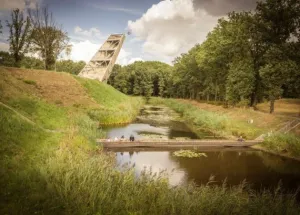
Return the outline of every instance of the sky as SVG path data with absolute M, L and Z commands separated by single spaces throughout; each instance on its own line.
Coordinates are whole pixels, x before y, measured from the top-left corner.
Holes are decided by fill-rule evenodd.
M 205 40 L 206 36 L 216 25 L 219 18 L 225 17 L 228 12 L 233 11 L 253 10 L 256 4 L 256 0 L 148 0 L 0 0 L 0 19 L 4 25 L 3 34 L 0 34 L 0 50 L 8 50 L 8 30 L 5 26 L 5 20 L 10 20 L 10 11 L 15 8 L 18 8 L 25 11 L 30 8 L 34 8 L 37 4 L 48 7 L 57 23 L 61 24 L 64 30 L 68 32 L 72 46 L 72 52 L 69 58 L 76 61 L 83 60 L 88 62 L 110 34 L 131 32 L 126 38 L 118 58 L 117 63 L 125 65 L 141 60 L 145 61 L 152 60 L 160 61 L 171 64 L 174 59 L 182 53 L 186 52 L 196 44 L 200 44 Z

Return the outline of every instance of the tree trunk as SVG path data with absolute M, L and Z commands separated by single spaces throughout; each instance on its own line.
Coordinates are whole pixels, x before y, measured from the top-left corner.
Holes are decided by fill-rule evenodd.
M 274 108 L 275 100 L 273 97 L 270 101 L 270 113 L 271 115 L 274 111 Z
M 253 66 L 254 66 L 255 78 L 255 84 L 254 89 L 251 95 L 251 100 L 250 105 L 251 107 L 255 107 L 258 102 L 258 96 L 261 86 L 261 78 L 259 74 L 259 67 L 258 63 L 256 59 L 254 59 Z

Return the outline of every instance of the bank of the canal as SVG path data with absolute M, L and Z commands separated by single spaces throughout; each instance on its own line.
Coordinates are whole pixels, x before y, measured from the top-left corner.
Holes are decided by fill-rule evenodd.
M 123 136 L 127 141 L 132 134 L 135 138 L 135 140 L 154 141 L 179 140 L 177 141 L 184 140 L 209 139 L 216 139 L 220 138 L 212 133 L 198 130 L 197 132 L 176 112 L 168 107 L 164 105 L 146 105 L 141 109 L 140 113 L 133 122 L 128 124 L 121 125 L 107 126 L 102 128 L 107 134 L 107 139 L 113 140 L 117 138 L 118 140 Z
M 147 174 L 137 178 L 132 170 L 120 171 L 115 168 L 115 161 L 112 154 L 104 152 L 95 142 L 96 137 L 104 137 L 104 132 L 97 130 L 99 123 L 109 124 L 127 122 L 135 118 L 141 103 L 140 99 L 126 96 L 106 84 L 91 80 L 78 78 L 63 72 L 59 73 L 48 71 L 0 67 L 0 84 L 1 88 L 0 105 L 0 155 L 0 214 L 172 214 L 176 215 L 195 214 L 231 214 L 299 214 L 300 208 L 293 194 L 289 195 L 283 193 L 275 194 L 271 191 L 256 192 L 238 187 L 226 188 L 219 186 L 180 186 L 171 188 L 164 178 L 153 180 L 151 175 Z
M 195 101 L 174 99 L 150 98 L 150 104 L 164 104 L 177 112 L 184 118 L 186 123 L 195 131 L 199 130 L 201 131 L 205 130 L 228 139 L 236 140 L 241 135 L 244 139 L 253 140 L 263 134 L 271 133 L 272 135 L 264 139 L 262 143 L 254 148 L 267 152 L 288 158 L 299 160 L 300 158 L 300 138 L 292 133 L 276 133 L 275 131 L 279 130 L 296 117 L 292 118 L 287 115 L 274 115 L 250 109 L 238 108 L 224 108 L 220 106 L 212 105 L 204 103 L 199 103 Z
M 122 135 L 128 140 L 130 135 L 134 135 L 136 139 L 131 148 L 126 147 L 127 142 L 105 142 L 112 145 L 105 150 L 115 153 L 117 165 L 119 168 L 127 163 L 132 164 L 136 174 L 140 175 L 142 171 L 149 170 L 157 174 L 164 171 L 168 180 L 171 185 L 185 185 L 194 182 L 199 186 L 209 183 L 220 185 L 225 181 L 228 186 L 233 186 L 241 184 L 245 181 L 254 189 L 258 191 L 262 189 L 274 189 L 280 185 L 283 190 L 294 192 L 300 187 L 300 163 L 296 161 L 269 154 L 262 151 L 249 148 L 242 148 L 237 140 L 216 140 L 225 143 L 225 145 L 213 143 L 208 139 L 216 137 L 212 133 L 206 132 L 204 128 L 198 129 L 184 119 L 185 114 L 180 114 L 176 112 L 169 107 L 159 104 L 160 105 L 147 104 L 142 109 L 136 120 L 132 124 L 114 127 L 109 127 L 104 129 L 107 133 L 107 138 L 112 140 L 116 137 L 120 138 Z M 198 147 L 194 144 L 192 150 L 196 152 L 205 152 L 206 156 L 198 158 L 179 158 L 173 155 L 174 151 L 187 148 L 186 143 L 192 143 L 196 140 L 202 142 Z M 240 147 L 228 147 L 230 143 Z M 176 149 L 172 149 L 175 143 L 178 142 Z M 198 133 L 192 132 L 197 129 Z M 156 146 L 160 143 L 160 147 Z

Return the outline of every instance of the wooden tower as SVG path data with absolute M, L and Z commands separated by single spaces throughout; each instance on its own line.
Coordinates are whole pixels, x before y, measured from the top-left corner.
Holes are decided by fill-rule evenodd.
M 92 79 L 96 79 L 102 82 L 106 82 L 108 79 L 111 73 L 122 46 L 125 39 L 125 35 L 123 34 L 113 34 L 108 37 L 108 38 L 92 58 L 86 65 L 79 74 L 80 77 L 83 77 Z

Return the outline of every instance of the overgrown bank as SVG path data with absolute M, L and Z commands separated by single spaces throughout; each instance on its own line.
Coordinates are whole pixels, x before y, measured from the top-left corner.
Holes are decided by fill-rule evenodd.
M 211 185 L 203 186 L 197 188 L 191 185 L 187 187 L 176 187 L 170 188 L 166 180 L 162 176 L 158 180 L 146 173 L 136 180 L 134 172 L 130 170 L 121 173 L 114 168 L 114 156 L 102 152 L 101 148 L 95 145 L 95 138 L 104 135 L 98 128 L 99 119 L 105 122 L 112 122 L 113 118 L 120 121 L 134 116 L 134 112 L 142 102 L 139 98 L 130 98 L 101 83 L 80 79 L 74 79 L 70 74 L 0 68 L 0 101 L 11 109 L 0 103 L 0 160 L 1 164 L 0 177 L 1 195 L 0 214 L 173 214 L 299 214 L 300 208 L 293 195 L 288 195 L 275 191 L 265 191 L 258 193 L 242 186 L 232 188 L 220 187 Z
M 230 114 L 223 111 L 215 111 L 210 109 L 215 105 L 208 105 L 208 108 L 198 107 L 200 103 L 183 100 L 173 99 L 151 98 L 150 102 L 158 104 L 164 104 L 168 106 L 181 114 L 186 121 L 197 130 L 206 130 L 221 136 L 229 138 L 237 138 L 238 136 L 242 136 L 246 139 L 254 139 L 263 133 L 267 131 L 267 127 L 259 127 L 254 124 L 249 124 L 246 119 L 234 119 Z M 239 110 L 243 111 L 242 109 Z M 235 110 L 238 111 L 238 109 Z
M 260 149 L 261 149 L 268 152 L 286 157 L 292 158 L 300 161 L 300 138 L 294 134 L 292 133 L 288 133 L 284 134 L 276 134 L 269 137 L 265 138 L 264 142 L 257 147 L 254 147 Z
M 236 108 L 226 109 L 220 106 L 212 105 L 204 103 L 199 103 L 194 101 L 173 99 L 151 98 L 150 103 L 157 104 L 164 104 L 168 106 L 183 115 L 183 117 L 195 130 L 200 129 L 209 131 L 224 137 L 233 138 L 237 139 L 238 135 L 246 139 L 254 139 L 263 134 L 272 133 L 271 137 L 266 137 L 264 142 L 260 144 L 259 148 L 270 152 L 288 157 L 300 158 L 300 138 L 294 134 L 290 133 L 285 134 L 281 133 L 275 133 L 274 131 L 283 126 L 291 120 L 290 118 L 282 116 L 276 116 L 248 109 Z M 249 119 L 253 120 L 253 123 L 248 123 Z

